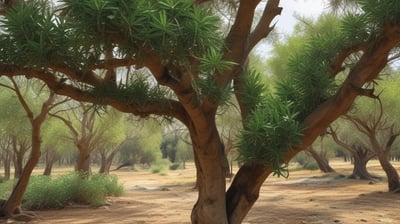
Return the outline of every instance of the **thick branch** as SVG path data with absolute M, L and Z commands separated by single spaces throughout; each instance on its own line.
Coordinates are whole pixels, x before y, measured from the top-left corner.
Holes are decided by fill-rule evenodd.
M 331 77 L 335 77 L 337 74 L 345 69 L 342 65 L 346 58 L 352 54 L 360 51 L 364 51 L 368 48 L 368 44 L 370 43 L 360 43 L 360 44 L 346 49 L 339 53 L 330 67 L 330 73 Z
M 257 25 L 250 35 L 249 38 L 248 45 L 246 51 L 246 55 L 250 54 L 249 53 L 259 41 L 268 36 L 268 34 L 272 31 L 275 26 L 276 25 L 270 25 L 273 19 L 277 16 L 281 14 L 282 8 L 278 6 L 280 1 L 278 0 L 269 0 L 266 5 L 261 18 L 260 19 Z

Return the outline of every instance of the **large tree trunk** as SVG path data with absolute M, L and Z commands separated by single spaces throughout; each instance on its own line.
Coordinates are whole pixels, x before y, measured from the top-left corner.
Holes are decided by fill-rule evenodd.
M 79 154 L 78 154 L 76 170 L 83 173 L 88 174 L 89 174 L 90 170 L 90 153 L 89 149 L 85 148 L 79 148 Z
M 90 144 L 88 140 L 87 142 L 86 139 L 81 139 L 76 145 L 78 148 L 78 152 L 76 164 L 76 171 L 80 172 L 82 173 L 84 177 L 88 177 L 88 176 L 90 173 L 90 157 L 91 151 L 89 145 Z
M 388 154 L 385 152 L 378 155 L 378 158 L 381 166 L 385 172 L 388 180 L 388 185 L 389 191 L 395 191 L 399 189 L 400 188 L 400 184 L 399 175 L 397 171 L 389 161 L 388 158 Z
M 201 133 L 196 136 L 191 135 L 194 150 L 197 174 L 198 199 L 193 208 L 191 216 L 192 223 L 197 224 L 227 224 L 228 222 L 226 212 L 225 187 L 226 187 L 225 176 L 225 167 L 223 166 L 224 160 L 223 162 L 224 155 L 223 146 L 214 124 L 209 127 L 210 133 Z
M 320 170 L 325 173 L 332 173 L 336 172 L 329 164 L 329 163 L 328 159 L 322 156 L 314 150 L 314 148 L 310 146 L 305 151 L 309 153 L 317 163 Z

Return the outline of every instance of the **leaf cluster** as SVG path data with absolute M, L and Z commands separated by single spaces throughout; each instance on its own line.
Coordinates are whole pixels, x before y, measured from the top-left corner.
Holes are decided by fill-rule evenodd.
M 5 63 L 16 64 L 31 67 L 37 67 L 41 68 L 53 63 L 60 64 L 67 64 L 72 67 L 77 68 L 85 61 L 88 55 L 88 50 L 81 46 L 82 41 L 78 39 L 72 29 L 72 24 L 67 22 L 56 14 L 45 1 L 30 1 L 21 4 L 17 4 L 8 10 L 5 16 L 1 18 L 0 22 L 1 26 L 0 45 L 0 49 L 2 53 L 0 57 L 0 62 Z
M 242 90 L 243 103 L 250 109 L 250 113 L 246 118 L 244 122 L 244 129 L 240 132 L 238 148 L 239 154 L 239 161 L 244 163 L 257 164 L 272 168 L 274 173 L 279 176 L 287 176 L 287 170 L 285 165 L 282 165 L 284 154 L 292 149 L 300 140 L 302 128 L 297 118 L 298 114 L 294 111 L 293 103 L 282 99 L 269 93 L 265 86 L 260 80 L 260 75 L 253 71 L 244 71 L 244 84 Z
M 148 79 L 143 75 L 138 75 L 131 78 L 129 84 L 123 84 L 121 83 L 116 87 L 105 84 L 106 85 L 97 86 L 92 89 L 92 93 L 98 100 L 97 104 L 102 105 L 102 100 L 105 98 L 110 98 L 124 102 L 127 104 L 140 105 L 152 104 L 157 103 L 161 103 L 164 98 L 170 94 L 166 90 L 150 84 Z
M 239 144 L 239 161 L 242 162 L 260 164 L 272 168 L 275 175 L 282 176 L 287 176 L 288 171 L 286 166 L 282 165 L 284 154 L 289 151 L 300 142 L 302 127 L 296 118 L 298 114 L 293 111 L 293 104 L 287 101 L 282 101 L 277 97 L 271 95 L 265 98 L 261 105 L 258 105 L 254 111 L 250 114 L 245 122 L 245 128 L 241 133 Z
M 303 119 L 320 104 L 332 95 L 336 89 L 335 81 L 331 76 L 330 71 L 330 67 L 333 61 L 340 51 L 346 47 L 343 42 L 343 35 L 339 25 L 335 29 L 331 29 L 327 31 L 319 33 L 315 33 L 305 38 L 305 43 L 294 52 L 292 52 L 287 63 L 287 70 L 288 76 L 283 80 L 278 81 L 276 86 L 277 94 L 281 99 L 293 102 L 295 111 L 299 113 L 299 120 Z
M 137 57 L 149 50 L 155 50 L 161 57 L 164 63 L 177 63 L 182 61 L 182 58 L 190 58 L 203 55 L 210 46 L 220 45 L 221 41 L 218 34 L 218 18 L 212 15 L 206 10 L 197 6 L 190 0 L 162 0 L 158 1 L 136 0 L 123 0 L 119 1 L 107 0 L 90 0 L 86 1 L 74 0 L 63 0 L 63 5 L 68 11 L 67 18 L 75 22 L 76 32 L 81 35 L 87 38 L 88 42 L 99 42 L 108 48 L 112 43 L 116 43 L 123 54 L 133 55 Z
M 385 0 L 357 0 L 358 3 L 365 14 L 367 23 L 377 24 L 379 27 L 383 27 L 384 24 L 389 22 L 396 25 L 400 25 L 400 2 L 395 0 L 391 1 Z

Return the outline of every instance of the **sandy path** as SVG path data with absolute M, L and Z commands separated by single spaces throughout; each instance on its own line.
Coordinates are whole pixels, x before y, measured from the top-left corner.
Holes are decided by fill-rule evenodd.
M 335 223 L 351 224 L 356 223 L 400 223 L 400 194 L 386 193 L 386 182 L 372 183 L 368 181 L 337 178 L 331 175 L 327 176 L 317 171 L 293 171 L 288 179 L 270 177 L 261 190 L 259 199 L 243 223 L 311 224 L 318 223 L 324 224 Z M 127 190 L 123 196 L 118 198 L 109 198 L 113 205 L 96 208 L 90 208 L 83 206 L 76 206 L 60 210 L 44 211 L 37 211 L 38 219 L 32 223 L 48 224 L 59 223 L 72 224 L 95 223 L 168 224 L 190 223 L 190 212 L 198 194 L 192 189 L 195 179 L 194 166 L 184 170 L 170 171 L 165 175 L 152 174 L 147 171 L 132 171 L 126 170 L 115 172 Z M 340 173 L 348 175 L 351 170 L 351 166 L 340 161 L 336 161 L 331 165 Z M 383 175 L 375 161 L 369 168 L 374 174 Z M 400 163 L 395 163 L 396 167 L 400 169 Z

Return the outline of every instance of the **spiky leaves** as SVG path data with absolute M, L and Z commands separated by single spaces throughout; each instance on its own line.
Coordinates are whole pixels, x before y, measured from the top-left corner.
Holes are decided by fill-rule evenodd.
M 2 63 L 16 64 L 25 66 L 40 67 L 45 67 L 54 62 L 62 62 L 76 68 L 81 65 L 85 58 L 81 48 L 77 47 L 79 42 L 74 37 L 69 25 L 63 20 L 57 17 L 46 4 L 39 1 L 33 1 L 21 4 L 17 4 L 7 11 L 6 16 L 1 18 L 1 25 L 2 33 L 0 36 L 0 42 L 1 54 L 0 59 Z
M 271 95 L 261 82 L 257 73 L 249 71 L 244 75 L 245 79 L 242 96 L 244 103 L 250 108 L 252 108 L 244 123 L 244 130 L 240 133 L 239 150 L 239 161 L 244 163 L 259 164 L 272 168 L 275 174 L 279 176 L 288 176 L 287 167 L 282 165 L 283 159 L 283 155 L 294 147 L 300 140 L 302 128 L 297 119 L 297 114 L 293 109 L 293 104 L 288 101 L 282 100 L 278 97 Z
M 289 151 L 300 142 L 301 132 L 302 128 L 296 118 L 297 114 L 293 110 L 292 103 L 288 102 L 283 102 L 278 98 L 270 96 L 251 113 L 246 121 L 246 127 L 241 133 L 239 145 L 239 153 L 240 151 L 239 161 L 249 163 L 254 163 L 264 165 L 273 169 L 273 172 L 279 176 L 287 176 L 287 170 L 284 164 L 282 167 L 283 159 L 283 155 Z
M 392 0 L 394 1 L 376 0 L 359 0 L 356 2 L 358 2 L 361 7 L 361 8 L 365 13 L 367 21 L 373 24 L 376 24 L 382 27 L 382 25 L 388 22 L 398 25 L 400 25 L 400 1 Z
M 142 53 L 152 50 L 156 51 L 161 57 L 165 64 L 170 63 L 177 64 L 182 63 L 192 57 L 200 57 L 205 54 L 210 46 L 216 46 L 221 44 L 220 34 L 218 36 L 218 18 L 213 16 L 204 9 L 197 6 L 190 0 L 171 0 L 151 1 L 143 0 L 135 1 L 123 0 L 119 1 L 107 0 L 92 0 L 88 1 L 68 0 L 64 0 L 64 5 L 68 10 L 68 15 L 72 20 L 76 22 L 76 28 L 87 37 L 89 41 L 98 41 L 106 45 L 113 43 L 117 43 L 123 53 L 133 55 L 137 57 Z

